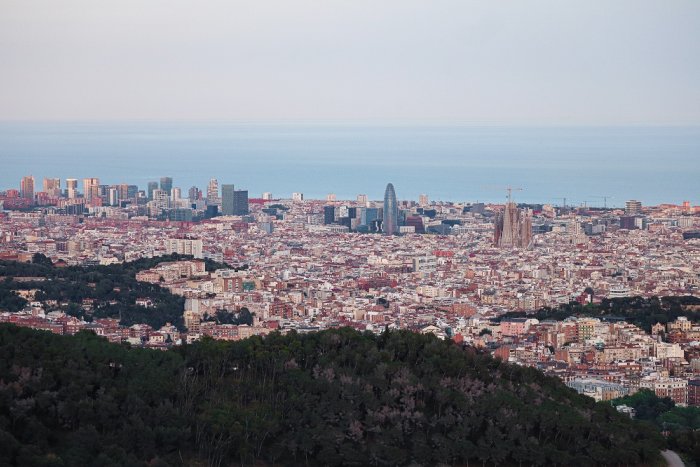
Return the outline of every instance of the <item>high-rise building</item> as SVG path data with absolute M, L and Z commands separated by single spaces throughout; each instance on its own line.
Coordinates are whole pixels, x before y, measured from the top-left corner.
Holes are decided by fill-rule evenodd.
M 503 248 L 511 248 L 516 247 L 525 248 L 529 247 L 532 240 L 532 218 L 529 212 L 525 210 L 518 209 L 516 203 L 508 201 L 505 206 L 503 213 L 499 213 L 496 217 L 495 223 L 494 242 L 496 246 Z
M 326 225 L 333 224 L 335 221 L 335 207 L 333 206 L 324 206 L 324 224 Z
M 428 195 L 425 194 L 421 194 L 419 197 L 419 205 L 421 206 L 425 206 L 429 205 L 429 199 Z
M 20 196 L 25 199 L 34 201 L 34 176 L 28 176 L 22 177 L 20 185 Z
M 90 202 L 100 197 L 99 188 L 100 184 L 98 178 L 83 178 L 83 195 L 86 201 Z
M 356 199 L 357 203 L 366 204 L 368 201 L 367 195 L 365 194 L 358 194 Z
M 169 199 L 168 194 L 166 191 L 158 189 L 159 190 L 154 190 L 153 194 L 153 198 L 152 202 L 155 209 L 159 214 L 161 211 L 169 208 Z
M 160 180 L 160 189 L 164 191 L 169 194 L 170 193 L 171 193 L 173 182 L 173 178 L 171 177 L 161 177 Z
M 137 199 L 139 190 L 137 185 L 127 185 L 127 198 L 130 199 Z
M 60 178 L 43 178 L 43 190 L 48 196 L 55 197 L 60 197 L 61 193 L 60 182 Z
M 266 201 L 272 200 L 272 193 L 270 192 L 263 192 L 262 195 L 262 199 Z
M 221 211 L 224 216 L 230 215 L 234 215 L 234 193 L 235 189 L 233 184 L 222 184 L 221 197 Z
M 304 197 L 303 193 L 298 192 L 294 192 L 293 194 L 292 192 L 292 200 L 295 202 L 300 202 L 304 200 Z
M 336 195 L 337 194 L 331 193 L 326 196 L 326 201 L 329 202 L 335 202 L 337 198 Z
M 233 215 L 245 215 L 249 214 L 248 195 L 248 190 L 235 190 L 233 197 Z
M 206 199 L 208 205 L 216 205 L 220 204 L 219 194 L 218 187 L 218 182 L 216 178 L 212 178 L 209 182 L 207 189 L 207 194 Z
M 120 193 L 117 187 L 111 187 L 108 191 L 108 204 L 111 206 L 118 206 L 121 198 L 120 197 Z
M 159 185 L 158 182 L 152 181 L 147 183 L 147 190 L 148 200 L 153 200 L 153 192 L 158 189 L 159 189 Z
M 641 214 L 642 208 L 642 203 L 636 200 L 628 200 L 625 205 L 625 212 L 628 216 L 631 215 Z
M 392 235 L 398 233 L 399 230 L 398 225 L 398 209 L 397 200 L 393 184 L 389 183 L 386 188 L 384 198 L 383 220 L 382 225 L 382 229 L 385 235 Z
M 170 195 L 171 193 L 171 199 L 174 201 L 180 200 L 181 198 L 181 189 L 177 187 L 173 187 L 171 190 Z
M 77 198 L 78 186 L 78 179 L 68 178 L 66 180 L 66 192 L 67 196 L 69 199 L 73 199 Z
M 189 189 L 188 194 L 188 198 L 191 203 L 193 203 L 200 199 L 201 195 L 201 191 L 198 187 L 194 186 L 193 186 Z

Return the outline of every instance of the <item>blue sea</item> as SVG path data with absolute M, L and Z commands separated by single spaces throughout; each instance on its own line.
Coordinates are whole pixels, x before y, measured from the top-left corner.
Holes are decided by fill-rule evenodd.
M 40 189 L 42 177 L 78 178 L 99 177 L 103 184 L 130 183 L 145 189 L 147 182 L 171 175 L 184 194 L 193 185 L 204 188 L 211 177 L 249 191 L 252 198 L 268 190 L 276 197 L 290 197 L 292 192 L 303 192 L 306 198 L 324 198 L 329 193 L 336 193 L 339 199 L 353 199 L 362 192 L 372 199 L 381 199 L 387 182 L 393 182 L 399 199 L 415 199 L 423 192 L 434 200 L 502 202 L 508 185 L 524 189 L 513 193 L 518 202 L 561 203 L 565 196 L 568 204 L 603 206 L 603 196 L 609 197 L 607 204 L 621 206 L 628 199 L 638 199 L 645 204 L 678 203 L 687 200 L 700 205 L 700 127 L 500 127 L 494 126 L 324 123 L 133 123 L 0 123 L 0 189 L 18 188 L 21 176 L 33 174 Z

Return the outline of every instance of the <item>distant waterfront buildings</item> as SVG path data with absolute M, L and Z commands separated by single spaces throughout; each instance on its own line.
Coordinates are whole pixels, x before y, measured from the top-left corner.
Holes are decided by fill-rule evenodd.
M 389 183 L 386 188 L 384 198 L 382 229 L 385 235 L 392 235 L 398 233 L 398 208 L 396 195 L 393 184 Z
M 152 181 L 153 182 L 148 182 L 147 187 L 147 194 L 148 200 L 153 200 L 153 192 L 158 189 L 159 189 L 159 185 L 158 182 Z
M 90 203 L 100 197 L 99 188 L 100 184 L 99 182 L 99 178 L 83 178 L 83 191 L 85 199 Z
M 69 199 L 73 199 L 77 198 L 78 188 L 78 180 L 73 178 L 70 178 L 66 179 L 66 190 L 67 196 Z
M 297 192 L 293 193 L 292 194 L 292 200 L 296 202 L 300 202 L 304 200 L 304 196 L 303 193 Z
M 31 176 L 26 176 L 21 179 L 20 188 L 20 196 L 25 199 L 33 201 L 34 199 L 34 177 L 30 175 Z
M 234 195 L 235 189 L 233 184 L 222 184 L 221 189 L 221 203 L 222 215 L 229 216 L 234 214 Z
M 233 195 L 233 215 L 245 215 L 249 214 L 248 195 L 248 190 L 234 190 Z
M 625 203 L 625 213 L 630 216 L 636 215 L 637 214 L 641 214 L 642 210 L 642 203 L 636 200 L 630 200 Z
M 207 204 L 212 206 L 220 204 L 218 184 L 218 180 L 216 178 L 212 178 L 209 182 L 207 189 L 207 193 L 206 198 Z
M 166 192 L 166 193 L 170 193 L 172 189 L 173 184 L 173 180 L 172 177 L 161 177 L 160 180 L 160 189 Z
M 188 194 L 188 198 L 190 202 L 190 203 L 194 203 L 201 198 L 201 191 L 198 187 L 194 186 L 193 186 L 189 189 Z
M 43 178 L 43 191 L 49 196 L 57 198 L 61 196 L 61 186 L 59 178 Z
M 263 192 L 262 195 L 262 199 L 266 201 L 272 200 L 272 193 L 270 192 Z

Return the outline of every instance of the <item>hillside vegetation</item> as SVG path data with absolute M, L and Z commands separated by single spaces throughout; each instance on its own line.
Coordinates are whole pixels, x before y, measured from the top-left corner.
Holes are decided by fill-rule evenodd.
M 506 464 L 539 465 L 654 464 L 664 443 L 652 426 L 628 420 L 608 404 L 598 404 L 535 370 L 511 365 L 437 338 L 403 331 L 383 333 L 380 337 L 343 328 L 308 334 L 272 335 L 233 342 L 207 340 L 168 351 L 137 349 L 110 343 L 87 332 L 72 336 L 60 336 L 10 325 L 0 325 L 0 465 L 84 466 L 129 465 L 365 465 Z

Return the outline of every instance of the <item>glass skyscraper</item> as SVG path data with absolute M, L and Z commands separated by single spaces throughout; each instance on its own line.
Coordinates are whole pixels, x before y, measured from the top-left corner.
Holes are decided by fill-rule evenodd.
M 397 200 L 393 184 L 388 182 L 385 192 L 384 200 L 383 217 L 382 230 L 385 235 L 392 235 L 398 233 L 398 209 Z
M 172 189 L 173 181 L 172 177 L 161 177 L 160 180 L 160 189 L 164 191 L 169 195 L 170 195 Z
M 221 192 L 222 194 L 221 198 L 221 202 L 222 214 L 226 216 L 234 215 L 234 204 L 235 206 L 234 197 L 234 184 L 223 184 Z

